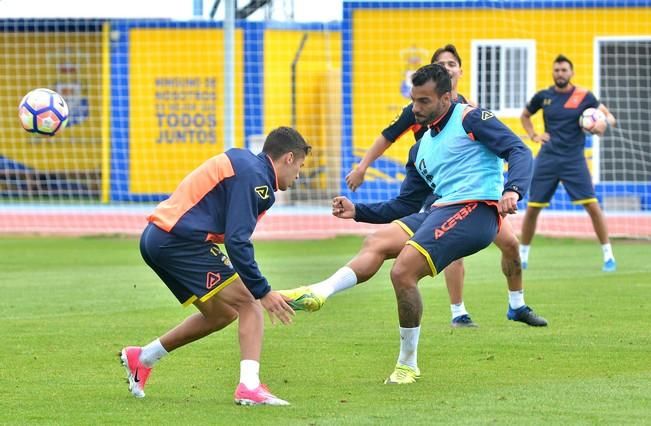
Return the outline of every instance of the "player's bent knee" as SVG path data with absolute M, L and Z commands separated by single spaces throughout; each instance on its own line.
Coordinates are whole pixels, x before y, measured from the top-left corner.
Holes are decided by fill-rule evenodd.
M 415 268 L 410 267 L 408 264 L 400 262 L 395 262 L 390 272 L 390 277 L 394 287 L 398 287 L 415 286 L 419 280 L 422 276 L 416 273 L 415 272 Z
M 218 331 L 224 328 L 236 320 L 238 316 L 236 312 L 231 312 L 227 313 L 222 313 L 210 319 L 211 323 L 210 321 L 212 332 Z
M 253 303 L 257 301 L 255 299 L 242 281 L 238 278 L 219 292 L 216 296 L 220 301 L 236 309 L 236 307 L 247 303 Z
M 515 258 L 519 257 L 519 240 L 512 234 L 506 238 L 497 238 L 494 242 L 497 247 L 501 250 L 503 256 L 511 258 Z
M 216 297 L 213 297 L 204 302 L 195 303 L 196 306 L 205 319 L 211 332 L 217 331 L 227 326 L 238 318 L 238 314 L 237 311 L 227 304 Z
M 400 267 L 396 267 L 395 263 L 390 272 L 390 278 L 393 284 L 394 288 L 401 287 L 405 286 L 406 284 L 405 275 Z

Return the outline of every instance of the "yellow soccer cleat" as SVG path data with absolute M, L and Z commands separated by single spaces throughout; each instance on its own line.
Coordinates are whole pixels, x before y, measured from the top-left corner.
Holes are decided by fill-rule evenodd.
M 420 376 L 420 371 L 417 367 L 413 368 L 405 365 L 397 364 L 393 372 L 384 382 L 384 384 L 408 384 L 415 383 Z
M 325 302 L 325 298 L 316 294 L 308 287 L 303 286 L 294 289 L 282 290 L 277 291 L 282 295 L 293 300 L 286 302 L 295 310 L 300 310 L 308 312 L 314 312 L 319 310 Z

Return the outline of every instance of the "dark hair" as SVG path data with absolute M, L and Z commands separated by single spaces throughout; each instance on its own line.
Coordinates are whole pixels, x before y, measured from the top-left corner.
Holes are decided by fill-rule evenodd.
M 561 54 L 559 54 L 554 61 L 554 63 L 558 63 L 565 62 L 569 64 L 572 71 L 573 69 L 573 64 L 571 60 L 565 56 Z
M 445 52 L 447 52 L 453 55 L 457 61 L 460 68 L 462 64 L 462 63 L 461 59 L 459 55 L 455 46 L 451 44 L 448 44 L 443 47 L 436 50 L 433 55 L 431 59 L 431 63 L 435 63 L 438 62 L 438 57 Z
M 271 157 L 272 160 L 276 160 L 286 153 L 291 152 L 296 156 L 301 157 L 308 155 L 311 151 L 311 146 L 307 144 L 302 135 L 297 131 L 290 127 L 282 126 L 271 131 L 267 136 L 264 143 L 262 151 Z
M 440 65 L 436 64 L 430 64 L 421 67 L 413 74 L 411 78 L 413 86 L 421 86 L 425 84 L 429 81 L 433 81 L 436 86 L 435 91 L 439 96 L 451 91 L 451 79 L 446 69 Z

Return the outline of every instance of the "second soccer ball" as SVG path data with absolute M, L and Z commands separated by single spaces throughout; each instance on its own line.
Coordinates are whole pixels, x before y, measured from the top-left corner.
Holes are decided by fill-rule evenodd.
M 579 125 L 584 131 L 591 132 L 599 121 L 605 121 L 606 119 L 605 114 L 601 111 L 595 108 L 588 108 L 584 110 L 579 119 Z

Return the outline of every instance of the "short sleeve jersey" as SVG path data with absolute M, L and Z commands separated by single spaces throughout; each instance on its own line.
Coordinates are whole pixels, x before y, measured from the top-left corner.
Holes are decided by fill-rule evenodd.
M 427 126 L 420 125 L 416 122 L 415 117 L 412 111 L 412 103 L 410 103 L 403 108 L 398 116 L 382 131 L 382 135 L 389 141 L 392 143 L 401 137 L 407 131 L 412 130 L 416 142 L 427 132 Z M 456 103 L 467 103 L 466 99 L 462 94 L 457 94 L 457 98 L 453 101 Z
M 587 89 L 575 87 L 570 92 L 558 92 L 552 86 L 536 93 L 526 106 L 529 113 L 534 114 L 539 110 L 543 109 L 543 115 L 545 130 L 550 136 L 550 140 L 543 145 L 540 152 L 544 154 L 551 153 L 566 157 L 582 157 L 585 143 L 585 135 L 579 125 L 579 117 L 586 108 L 596 108 L 600 105 L 596 97 Z

